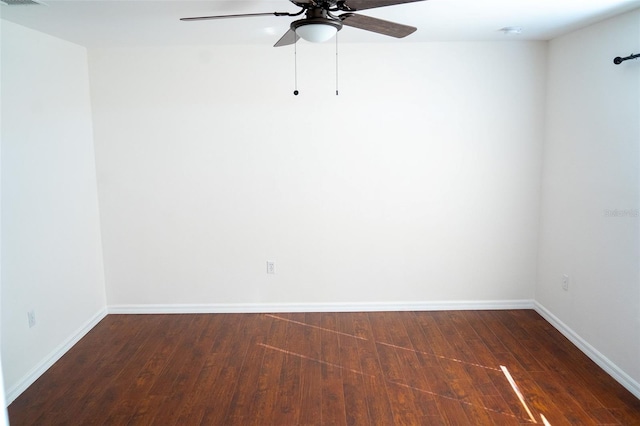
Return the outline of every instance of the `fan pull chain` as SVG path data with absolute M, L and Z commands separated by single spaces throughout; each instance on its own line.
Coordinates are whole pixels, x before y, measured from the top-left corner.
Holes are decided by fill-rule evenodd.
M 338 88 L 338 34 L 337 32 L 335 37 L 336 39 L 336 95 L 337 97 L 339 93 Z
M 294 90 L 293 94 L 296 96 L 300 93 L 297 89 L 297 39 L 294 43 Z

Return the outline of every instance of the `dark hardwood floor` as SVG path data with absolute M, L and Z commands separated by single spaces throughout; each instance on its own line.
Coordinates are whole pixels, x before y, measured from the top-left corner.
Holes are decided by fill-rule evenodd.
M 155 424 L 160 425 L 329 425 L 353 424 L 372 425 L 515 425 L 522 424 L 583 425 L 640 425 L 640 401 L 593 363 L 533 310 L 493 311 L 253 314 L 109 315 L 16 400 L 8 407 L 11 425 Z

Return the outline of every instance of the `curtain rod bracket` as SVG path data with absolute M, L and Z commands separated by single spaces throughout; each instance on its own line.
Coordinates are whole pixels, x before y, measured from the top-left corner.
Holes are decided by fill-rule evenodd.
M 614 64 L 618 65 L 627 60 L 636 59 L 640 57 L 640 54 L 631 54 L 630 56 L 624 57 L 617 57 L 613 59 Z

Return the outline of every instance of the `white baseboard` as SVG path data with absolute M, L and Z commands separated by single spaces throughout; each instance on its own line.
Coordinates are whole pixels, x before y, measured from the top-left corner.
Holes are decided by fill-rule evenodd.
M 107 315 L 107 309 L 104 308 L 99 311 L 56 348 L 52 352 L 33 368 L 15 385 L 10 389 L 7 390 L 6 397 L 6 407 L 10 404 L 56 362 Z
M 534 309 L 534 300 L 493 300 L 491 301 L 449 301 L 427 302 L 394 302 L 350 303 L 296 303 L 289 304 L 275 303 L 237 304 L 233 303 L 229 304 L 140 304 L 112 305 L 108 306 L 108 314 L 166 314 L 189 313 L 261 313 L 284 312 L 369 312 L 392 311 L 428 311 L 451 310 L 494 310 L 517 309 Z
M 597 350 L 585 340 L 542 305 L 535 301 L 535 310 L 592 360 L 635 396 L 640 399 L 640 384 L 632 378 L 605 356 Z

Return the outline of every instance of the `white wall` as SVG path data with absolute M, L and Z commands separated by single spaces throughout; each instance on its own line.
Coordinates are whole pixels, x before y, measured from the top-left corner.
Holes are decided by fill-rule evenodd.
M 546 59 L 546 43 L 460 43 L 340 45 L 340 96 L 335 96 L 334 45 L 298 44 L 298 96 L 294 97 L 293 49 L 262 46 L 104 49 L 89 52 L 108 305 L 250 303 L 351 303 L 509 300 L 532 299 L 535 284 Z M 277 274 L 266 275 L 265 261 L 276 261 Z
M 70 344 L 70 340 L 104 314 L 106 305 L 95 173 L 86 49 L 4 21 L 2 25 L 2 218 L 2 277 L 2 362 L 9 399 L 15 396 Z M 36 327 L 28 328 L 27 313 L 35 309 Z
M 603 356 L 624 371 L 618 378 L 632 385 L 640 392 L 640 239 L 640 112 L 640 61 L 629 61 L 617 66 L 612 63 L 614 57 L 640 51 L 640 10 L 632 12 L 556 39 L 550 43 L 547 112 L 547 132 L 544 156 L 539 272 L 536 300 Z M 560 281 L 563 274 L 570 275 L 569 290 L 564 292 Z
M 5 426 L 8 422 L 8 416 L 6 408 L 6 401 L 4 383 L 4 375 L 0 368 L 0 402 L 2 402 L 2 411 L 0 414 L 0 426 Z M 2 246 L 0 243 L 0 289 L 2 285 Z M 0 133 L 0 187 L 1 189 L 2 177 L 2 172 L 1 174 L 2 167 L 1 154 L 2 152 L 1 135 Z M 0 129 L 2 129 L 2 104 L 0 101 Z M 2 99 L 2 80 L 0 77 L 0 99 Z M 0 213 L 0 241 L 1 241 L 2 231 L 1 222 L 2 218 Z M 0 70 L 2 70 L 2 56 L 0 53 Z M 2 211 L 2 198 L 0 195 L 0 212 Z M 2 319 L 0 314 L 0 339 L 1 337 L 1 327 Z M 0 19 L 0 36 L 1 38 L 2 21 Z M 1 308 L 2 293 L 0 290 L 0 310 Z M 0 352 L 0 367 L 2 366 L 2 362 L 1 351 Z M 0 47 L 1 49 L 1 42 Z

